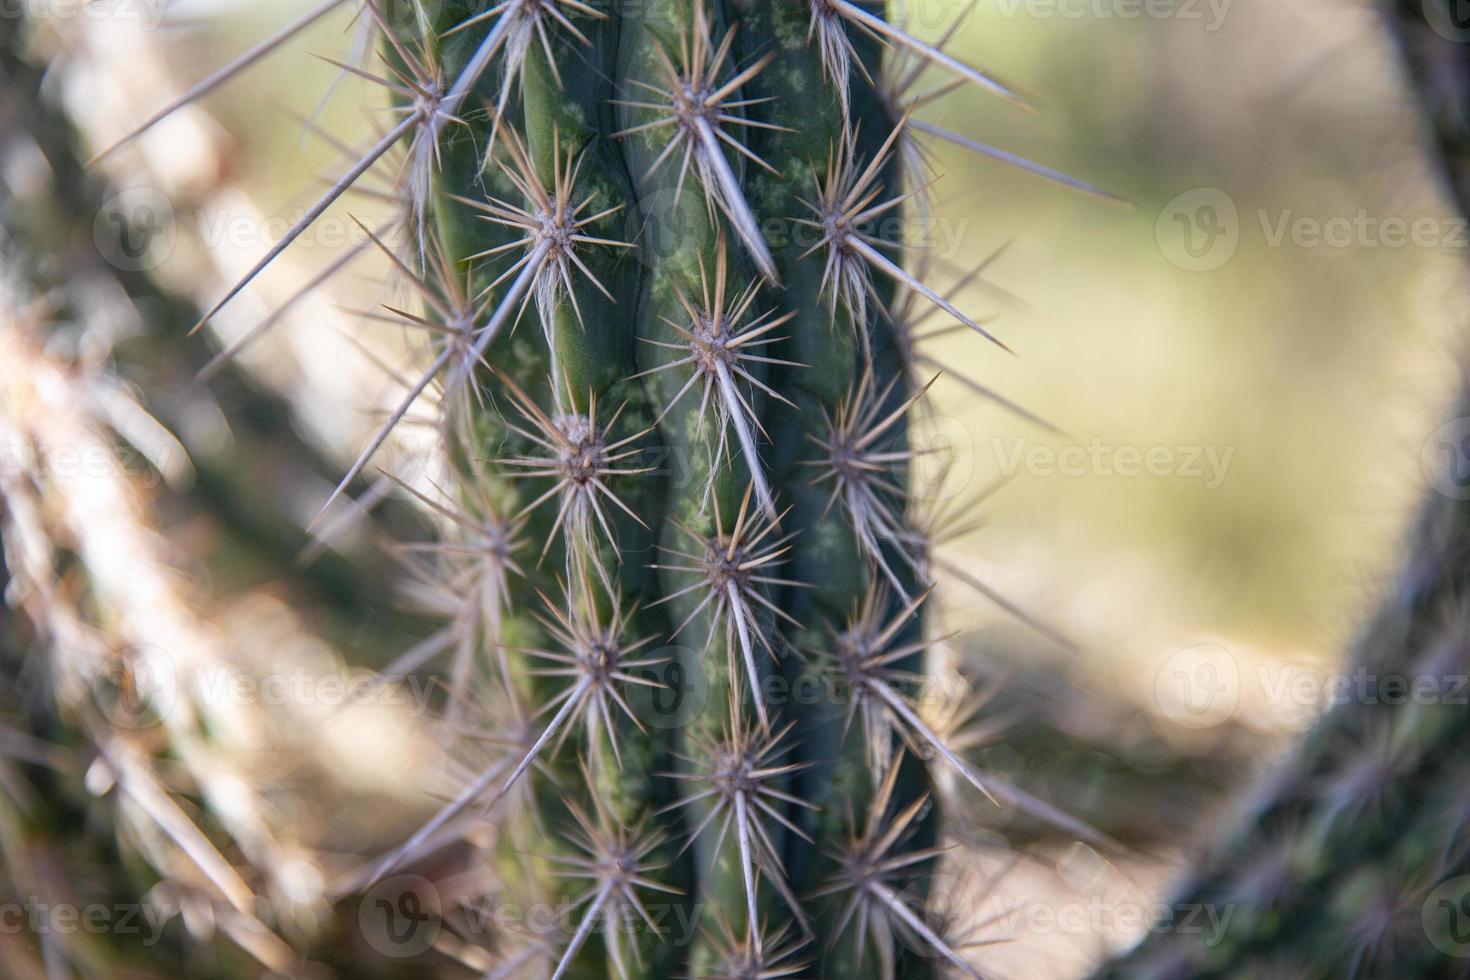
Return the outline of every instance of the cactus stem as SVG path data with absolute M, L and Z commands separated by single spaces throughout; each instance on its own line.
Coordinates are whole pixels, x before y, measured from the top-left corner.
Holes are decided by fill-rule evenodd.
M 721 140 L 730 144 L 766 168 L 771 169 L 721 130 L 717 132 L 708 119 L 701 118 L 694 121 L 694 129 L 699 139 L 699 149 L 695 151 L 696 159 L 705 174 L 704 181 L 714 192 L 714 197 L 722 203 L 734 230 L 751 253 L 761 274 L 774 285 L 780 285 L 773 258 L 758 227 L 756 219 L 744 197 L 739 181 L 719 145 Z
M 483 203 L 455 197 L 482 212 L 481 218 L 502 227 L 523 233 L 523 237 L 467 257 L 472 260 L 495 256 L 514 249 L 529 247 L 530 251 L 487 288 L 488 292 L 519 271 L 529 270 L 530 280 L 524 282 L 524 273 L 504 296 L 494 316 L 482 333 L 479 349 L 483 350 L 500 328 L 512 306 L 519 301 L 523 307 L 532 281 L 541 321 L 549 331 L 558 299 L 565 293 L 580 324 L 585 323 L 572 283 L 572 268 L 576 269 L 612 304 L 617 300 L 576 253 L 579 246 L 601 246 L 620 249 L 633 249 L 632 243 L 587 235 L 584 229 L 623 210 L 621 204 L 586 215 L 594 197 L 590 196 L 575 204 L 573 198 L 586 153 L 574 158 L 569 154 L 563 162 L 559 139 L 553 136 L 553 188 L 545 187 L 518 137 L 508 130 L 507 146 L 512 164 L 501 169 L 529 203 L 525 208 L 492 197 Z
M 650 605 L 658 605 L 703 588 L 705 595 L 671 635 L 677 638 L 704 609 L 714 607 L 716 621 L 723 623 L 732 677 L 739 672 L 733 652 L 738 637 L 740 661 L 751 686 L 751 698 L 763 728 L 769 728 L 769 719 L 762 699 L 756 657 L 756 643 L 774 657 L 774 644 L 758 622 L 758 606 L 799 628 L 801 624 L 760 592 L 760 586 L 801 586 L 805 584 L 772 576 L 762 570 L 784 559 L 796 532 L 776 539 L 762 547 L 761 543 L 776 530 L 780 520 L 750 516 L 751 488 L 747 488 L 732 530 L 727 537 L 704 537 L 677 520 L 674 524 L 702 548 L 698 554 L 667 550 L 691 564 L 657 564 L 653 567 L 697 576 L 699 581 L 674 591 Z M 714 499 L 716 529 L 722 528 L 718 497 Z
M 811 940 L 810 936 L 787 939 L 791 931 L 788 924 L 784 924 L 767 936 L 762 935 L 764 928 L 749 927 L 743 939 L 737 938 L 727 922 L 722 919 L 718 923 L 721 935 L 712 942 L 720 961 L 711 975 L 712 980 L 779 980 L 801 974 L 810 964 L 792 960 Z
M 682 148 L 681 168 L 676 200 L 692 162 L 712 204 L 718 204 L 765 279 L 777 286 L 780 282 L 773 259 L 739 181 L 725 154 L 722 143 L 765 170 L 775 172 L 769 165 L 722 128 L 726 125 L 781 131 L 784 127 L 745 119 L 726 110 L 756 104 L 753 100 L 727 102 L 737 90 L 764 71 L 775 57 L 769 53 L 721 84 L 714 80 L 730 56 L 736 28 L 731 26 L 717 47 L 711 44 L 708 18 L 702 0 L 695 5 L 693 24 L 681 38 L 679 67 L 662 47 L 657 50 L 664 87 L 634 81 L 635 86 L 652 92 L 664 100 L 660 103 L 614 100 L 619 106 L 667 113 L 659 118 L 624 129 L 614 135 L 620 138 L 671 125 L 676 128 L 673 136 L 651 164 L 642 179 L 648 180 Z
M 906 492 L 888 476 L 897 465 L 908 465 L 919 453 L 906 449 L 872 448 L 921 400 L 938 380 L 938 374 L 885 416 L 880 416 L 899 378 L 895 376 L 875 398 L 872 389 L 872 371 L 869 367 L 860 376 L 853 391 L 840 403 L 835 413 L 825 412 L 828 434 L 825 440 L 811 434 L 808 438 L 823 449 L 823 459 L 803 461 L 804 465 L 824 467 L 812 484 L 833 483 L 827 506 L 828 511 L 841 499 L 857 538 L 867 556 L 881 572 L 904 602 L 911 600 L 908 590 L 884 555 L 884 543 L 904 549 L 912 545 L 912 533 L 902 524 L 901 507 Z
M 772 520 L 778 519 L 773 496 L 756 448 L 750 422 L 746 419 L 746 411 L 753 412 L 734 384 L 731 367 L 726 363 L 718 361 L 715 365 L 717 385 L 720 395 L 719 401 L 734 428 L 753 481 L 762 511 Z M 738 404 L 739 408 L 732 413 L 729 409 L 730 404 Z
M 929 806 L 929 796 L 924 793 L 891 815 L 901 758 L 901 754 L 891 759 L 878 790 L 870 804 L 862 829 L 832 853 L 839 866 L 827 883 L 816 894 L 846 896 L 833 941 L 853 925 L 855 941 L 860 953 L 871 933 L 885 980 L 894 978 L 891 936 L 897 924 L 911 930 L 929 946 L 967 975 L 978 980 L 982 977 L 951 945 L 910 908 L 889 883 L 892 877 L 916 864 L 935 859 L 942 849 L 905 850 L 901 845 L 913 832 L 918 818 Z
M 680 344 L 644 339 L 649 345 L 685 352 L 685 356 L 634 375 L 642 377 L 692 365 L 694 370 L 665 406 L 654 424 L 661 422 L 698 383 L 702 386 L 701 419 L 713 405 L 721 438 L 714 450 L 720 459 L 728 458 L 727 429 L 733 428 L 749 468 L 759 504 L 768 517 L 775 520 L 777 513 L 769 482 L 755 446 L 753 426 L 767 435 L 753 406 L 736 384 L 736 377 L 794 409 L 796 405 L 753 375 L 745 364 L 777 365 L 800 368 L 806 365 L 749 352 L 748 348 L 761 349 L 785 339 L 768 335 L 796 317 L 794 312 L 773 318 L 772 310 L 746 321 L 747 315 L 759 292 L 760 283 L 752 283 L 730 303 L 727 290 L 727 244 L 722 236 L 717 245 L 713 289 L 701 259 L 702 306 L 697 306 L 682 289 L 675 287 L 675 296 L 687 317 L 687 326 L 663 317 L 663 321 L 685 342 Z
M 442 35 L 447 37 L 493 18 L 495 22 L 444 97 L 446 115 L 456 114 L 481 76 L 498 54 L 504 51 L 501 80 L 486 152 L 487 160 L 493 147 L 508 103 L 524 70 L 527 56 L 537 40 L 548 55 L 548 63 L 557 85 L 562 83 L 555 59 L 550 57 L 551 44 L 545 18 L 552 19 L 585 46 L 592 43 L 558 7 L 558 3 L 576 13 L 604 20 L 607 15 L 578 0 L 504 0 L 489 9 L 465 19 Z M 442 118 L 435 123 L 435 137 L 442 129 Z
M 902 610 L 885 623 L 882 616 L 889 603 L 886 589 L 877 585 L 868 592 L 859 611 L 849 621 L 847 627 L 834 638 L 833 650 L 828 656 L 828 667 L 849 693 L 848 724 L 861 707 L 870 761 L 875 768 L 885 768 L 894 764 L 889 733 L 894 725 L 907 733 L 906 741 L 923 743 L 931 752 L 938 755 L 992 802 L 997 802 L 978 774 L 929 727 L 892 684 L 907 679 L 909 675 L 892 666 L 932 647 L 938 640 L 921 640 L 892 647 L 893 640 L 933 592 L 933 585 L 905 605 Z
M 528 650 L 518 651 L 552 666 L 531 668 L 530 675 L 574 679 L 572 683 L 540 707 L 537 714 L 555 713 L 485 805 L 486 813 L 494 809 L 546 750 L 556 753 L 579 721 L 591 731 L 604 730 L 616 761 L 622 766 L 613 716 L 620 710 L 637 728 L 643 726 L 617 685 L 662 686 L 633 672 L 663 663 L 663 658 L 636 656 L 655 636 L 627 643 L 623 636 L 628 618 L 637 611 L 624 612 L 617 600 L 605 626 L 600 619 L 583 571 L 578 588 L 567 590 L 572 609 L 563 613 L 543 593 L 542 597 L 552 617 L 536 617 L 564 652 Z M 507 762 L 501 759 L 484 770 L 378 867 L 373 880 L 380 880 L 398 867 L 455 816 L 480 799 L 505 770 Z M 569 597 L 574 593 L 584 597 L 579 606 Z
M 764 816 L 811 844 L 812 838 L 775 807 L 787 803 L 815 813 L 820 808 L 770 784 L 809 767 L 813 764 L 778 761 L 795 747 L 786 740 L 794 722 L 773 733 L 765 729 L 753 732 L 743 723 L 733 697 L 721 739 L 699 744 L 699 754 L 678 756 L 699 771 L 692 773 L 666 773 L 669 778 L 708 786 L 663 808 L 665 812 L 713 800 L 713 804 L 689 834 L 683 849 L 687 849 L 714 822 L 720 819 L 719 839 L 712 853 L 716 855 L 734 823 L 748 914 L 747 923 L 759 923 L 757 881 L 762 868 L 792 912 L 796 923 L 809 934 L 806 914 L 786 883 L 786 876 L 775 842 L 761 820 Z M 752 940 L 759 955 L 763 944 L 758 929 L 752 930 Z
M 553 606 L 550 599 L 542 596 L 553 617 L 536 617 L 566 653 L 543 650 L 521 651 L 554 666 L 529 669 L 532 675 L 575 679 L 575 684 L 552 698 L 539 711 L 544 714 L 563 701 L 573 706 L 568 721 L 581 716 L 590 730 L 601 724 L 617 762 L 621 766 L 619 739 L 614 727 L 614 706 L 642 731 L 641 722 L 618 688 L 618 684 L 660 688 L 662 684 L 632 672 L 664 663 L 663 657 L 638 657 L 634 655 L 657 638 L 651 635 L 630 643 L 623 640 L 627 619 L 636 614 L 636 609 L 624 612 L 620 599 L 614 598 L 612 613 L 606 626 L 602 624 L 583 573 L 584 580 L 576 590 L 584 600 L 574 611 L 562 612 Z M 557 736 L 557 749 L 564 742 L 571 725 L 566 725 Z
M 561 497 L 558 511 L 540 556 L 543 562 L 558 534 L 566 537 L 568 563 L 574 554 L 591 556 L 600 578 L 611 590 L 613 586 L 594 542 L 594 527 L 600 527 L 610 544 L 617 542 L 603 502 L 608 501 L 645 529 L 648 525 L 608 485 L 609 478 L 647 474 L 653 468 L 616 465 L 642 453 L 635 444 L 647 434 L 647 429 L 609 443 L 608 436 L 624 410 L 620 407 L 604 425 L 598 421 L 596 392 L 589 392 L 587 413 L 570 411 L 551 417 L 507 377 L 500 377 L 522 417 L 535 428 L 534 432 L 507 422 L 508 429 L 544 450 L 546 455 L 509 456 L 495 462 L 519 470 L 506 475 L 516 478 L 552 478 L 554 484 L 522 509 L 521 516 L 528 515 L 552 497 Z M 573 401 L 568 381 L 566 400 Z M 621 561 L 621 552 L 614 549 L 616 558 Z
M 485 291 L 487 295 L 508 276 L 515 276 L 501 298 L 489 320 L 479 333 L 474 350 L 477 355 L 482 355 L 501 332 L 513 313 L 518 323 L 536 290 L 532 288 L 543 278 L 554 249 L 553 241 L 546 239 L 536 243 L 528 254 L 521 259 Z
M 574 903 L 588 906 L 576 932 L 557 965 L 552 980 L 565 976 L 577 954 L 588 939 L 600 914 L 607 925 L 603 934 L 606 951 L 617 976 L 625 977 L 629 975 L 619 937 L 622 917 L 611 914 L 615 906 L 621 913 L 634 912 L 657 936 L 663 933 L 637 894 L 639 888 L 671 895 L 682 894 L 678 889 L 647 877 L 662 866 L 649 863 L 649 856 L 662 846 L 664 834 L 645 829 L 646 817 L 631 828 L 622 828 L 599 798 L 593 797 L 597 813 L 595 821 L 574 800 L 565 802 L 579 828 L 568 837 L 587 855 L 583 857 L 548 855 L 547 860 L 566 868 L 558 873 L 562 877 L 593 881 L 595 886 Z
M 799 224 L 818 230 L 823 237 L 802 255 L 803 259 L 825 248 L 827 252 L 822 285 L 834 307 L 840 301 L 854 323 L 866 323 L 868 298 L 874 291 L 870 269 L 875 269 L 907 290 L 916 293 L 976 333 L 1012 354 L 1011 349 L 929 286 L 882 253 L 877 246 L 882 241 L 861 230 L 864 225 L 922 192 L 916 189 L 875 204 L 885 191 L 879 179 L 893 152 L 894 145 L 910 123 L 906 114 L 860 173 L 856 157 L 856 136 L 851 130 L 845 131 L 827 168 L 825 181 L 813 170 L 817 193 L 817 202 L 801 201 L 815 217 L 793 219 Z
M 929 288 L 923 250 L 886 226 L 933 207 L 930 148 L 937 139 L 1092 193 L 1082 182 L 913 119 L 937 95 L 970 85 L 1020 102 L 1010 87 L 944 52 L 956 24 L 935 43 L 917 40 L 869 0 L 676 0 L 618 5 L 588 0 L 356 0 L 310 0 L 311 9 L 150 117 L 134 136 L 337 13 L 354 15 L 355 38 L 333 71 L 386 110 L 381 122 L 340 140 L 307 118 L 303 129 L 340 153 L 307 210 L 194 327 L 250 291 L 288 247 L 294 252 L 351 190 L 394 214 L 311 282 L 312 289 L 375 247 L 408 300 L 348 311 L 426 345 L 421 366 L 401 371 L 360 346 L 391 381 L 384 410 L 322 512 L 332 519 L 394 434 L 432 410 L 433 460 L 449 472 L 446 486 L 374 479 L 367 501 L 403 488 L 434 535 L 385 547 L 404 572 L 403 594 L 437 629 L 396 657 L 374 682 L 388 685 L 424 667 L 446 683 L 443 735 L 469 745 L 440 759 L 448 789 L 406 841 L 378 850 L 348 876 L 353 893 L 411 864 L 456 888 L 489 872 L 515 903 L 566 902 L 575 921 L 493 952 L 471 936 L 442 934 L 435 947 L 492 980 L 530 969 L 560 977 L 931 977 L 969 967 L 915 885 L 943 850 L 934 780 L 971 800 L 969 787 L 1049 820 L 1090 842 L 1100 835 L 967 764 L 962 753 L 996 728 L 921 707 L 934 570 L 952 568 L 929 552 L 945 513 L 909 486 L 924 449 L 911 440 L 933 383 L 918 341 L 949 332 L 991 334 L 952 303 L 995 256 L 948 290 Z M 222 927 L 276 972 L 299 972 L 288 947 L 261 952 L 253 909 L 284 913 L 258 900 L 219 850 L 152 784 L 109 755 L 96 767 L 186 851 L 221 892 Z M 658 931 L 651 894 L 683 895 L 676 904 L 695 933 L 670 943 Z M 277 311 L 228 346 L 207 374 L 279 321 Z M 816 699 L 799 705 L 772 687 L 810 682 Z M 548 837 L 547 854 L 527 856 L 526 834 Z M 1337 789 L 1351 802 L 1371 771 Z M 935 92 L 919 89 L 934 67 L 943 74 Z M 646 464 L 661 452 L 688 470 Z M 819 230 L 800 243 L 792 224 Z

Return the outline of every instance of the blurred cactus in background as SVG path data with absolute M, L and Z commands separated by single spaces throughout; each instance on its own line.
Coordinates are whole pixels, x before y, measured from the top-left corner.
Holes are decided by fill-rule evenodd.
M 1348 670 L 1362 682 L 1353 699 L 1331 711 L 1248 796 L 1218 842 L 1181 883 L 1175 906 L 1229 909 L 1229 927 L 1206 943 L 1202 931 L 1178 926 L 1163 930 L 1097 975 L 1109 977 L 1191 978 L 1465 977 L 1470 949 L 1470 783 L 1458 758 L 1470 731 L 1464 679 L 1470 676 L 1470 608 L 1466 604 L 1470 557 L 1470 514 L 1464 495 L 1445 492 L 1460 482 L 1463 446 L 1446 443 L 1435 458 L 1448 472 L 1430 475 L 1434 487 L 1405 546 L 1405 565 L 1387 598 L 1354 646 Z M 1463 213 L 1470 213 L 1470 127 L 1470 53 L 1446 31 L 1467 26 L 1453 2 L 1399 3 L 1390 13 L 1406 66 L 1422 100 L 1451 194 Z M 1470 414 L 1464 395 L 1442 431 L 1452 433 Z
M 1463 934 L 1463 910 L 1470 891 L 1470 787 L 1457 757 L 1470 729 L 1463 695 L 1470 664 L 1470 610 L 1464 605 L 1470 558 L 1466 501 L 1437 496 L 1428 503 L 1408 547 L 1409 562 L 1396 589 L 1356 646 L 1353 667 L 1365 681 L 1362 695 L 1330 712 L 1294 751 L 1250 793 L 1206 861 L 1190 871 L 1172 907 L 1229 910 L 1228 928 L 1216 937 L 1190 923 L 1178 922 L 1099 974 L 1108 977 L 1279 977 L 1284 978 L 1461 976 L 1470 946 Z

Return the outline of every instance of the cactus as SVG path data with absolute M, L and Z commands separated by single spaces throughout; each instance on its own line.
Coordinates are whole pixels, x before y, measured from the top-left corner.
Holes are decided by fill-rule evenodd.
M 460 614 L 453 701 L 469 701 L 467 678 L 491 654 L 531 744 L 479 771 L 432 821 L 377 867 L 375 878 L 391 877 L 465 813 L 488 814 L 502 836 L 500 876 L 526 901 L 571 901 L 574 921 L 547 942 L 553 975 L 748 976 L 788 970 L 915 976 L 944 961 L 973 976 L 976 971 L 927 918 L 908 886 L 934 858 L 936 833 L 924 767 L 902 763 L 901 737 L 934 752 L 983 792 L 986 784 L 922 720 L 909 701 L 924 643 L 925 545 L 908 521 L 906 412 L 919 393 L 891 355 L 899 345 L 880 311 L 901 284 L 983 335 L 980 325 L 901 269 L 895 238 L 875 225 L 906 200 L 896 145 L 913 134 L 868 79 L 882 75 L 880 37 L 951 63 L 852 4 L 724 6 L 684 1 L 606 8 L 571 2 L 510 4 L 486 17 L 449 7 L 424 35 L 440 45 L 387 36 L 412 147 L 403 177 L 419 261 L 399 259 L 447 340 L 398 413 L 436 379 L 450 457 L 462 459 L 459 489 L 436 501 L 459 526 L 490 528 L 500 547 L 451 561 L 446 580 L 489 582 Z M 857 720 L 825 704 L 797 711 L 774 695 L 809 679 L 835 679 L 851 696 Z M 661 691 L 674 683 L 698 692 L 674 726 L 644 724 Z M 696 924 L 688 949 L 663 940 L 654 908 L 676 906 Z M 469 285 L 451 302 L 440 270 L 467 267 Z M 348 474 L 354 477 L 389 430 L 386 425 Z
M 392 117 L 320 198 L 199 321 L 208 322 L 367 175 L 391 169 L 396 224 L 362 231 L 413 300 L 372 312 L 426 342 L 425 366 L 344 474 L 329 504 L 354 491 L 398 426 L 427 409 L 440 433 L 442 472 L 400 484 L 439 525 L 435 537 L 396 545 L 414 595 L 446 622 L 384 672 L 385 682 L 428 668 L 446 678 L 444 773 L 469 770 L 436 815 L 356 881 L 360 890 L 410 882 L 441 845 L 489 824 L 498 885 L 524 909 L 543 902 L 572 912 L 546 934 L 501 936 L 504 976 L 534 961 L 552 976 L 978 975 L 959 938 L 925 909 L 924 882 L 942 851 L 935 783 L 952 781 L 974 800 L 1003 799 L 1102 844 L 1084 825 L 973 769 L 920 707 L 935 569 L 931 531 L 944 523 L 923 511 L 912 487 L 914 409 L 935 383 L 915 327 L 932 313 L 1004 350 L 1002 343 L 922 274 L 930 263 L 902 240 L 897 218 L 928 203 L 931 169 L 922 143 L 938 138 L 1093 194 L 1089 186 L 914 118 L 917 108 L 960 83 L 1020 102 L 1007 86 L 854 0 L 505 0 L 499 3 L 362 0 L 355 20 L 372 54 L 341 67 L 380 89 Z M 149 117 L 129 139 L 254 65 L 347 0 L 327 0 Z M 692 924 L 684 943 L 665 935 L 674 920 Z M 968 387 L 1015 409 L 976 381 Z
M 944 786 L 968 806 L 992 796 L 1104 847 L 1092 829 L 976 768 L 921 704 L 937 570 L 1007 604 L 932 552 L 947 515 L 926 512 L 912 487 L 922 404 L 938 371 L 916 328 L 931 315 L 1001 345 L 927 275 L 934 263 L 901 240 L 890 217 L 931 208 L 925 141 L 942 140 L 1090 194 L 1097 189 L 916 118 L 915 111 L 958 83 L 1016 102 L 1012 89 L 943 49 L 854 0 L 502 0 L 327 0 L 146 119 L 137 134 L 264 59 L 290 37 L 351 6 L 363 42 L 342 68 L 380 87 L 393 115 L 321 198 L 201 319 L 208 322 L 365 177 L 391 169 L 395 221 L 364 230 L 365 249 L 380 250 L 411 299 L 370 312 L 426 342 L 425 367 L 346 471 L 332 499 L 355 492 L 400 424 L 429 410 L 440 434 L 441 473 L 402 477 L 402 491 L 438 524 L 434 537 L 396 545 L 413 596 L 445 623 L 382 673 L 385 683 L 428 668 L 444 677 L 447 804 L 348 889 L 423 889 L 446 845 L 491 829 L 496 888 L 525 910 L 541 902 L 570 912 L 554 926 L 493 936 L 495 952 L 461 947 L 454 954 L 485 976 L 751 977 L 980 975 L 960 934 L 926 908 L 925 883 L 942 850 Z M 1190 876 L 1183 901 L 1230 908 L 1229 929 L 1212 945 L 1183 929 L 1152 937 L 1104 976 L 1430 976 L 1462 974 L 1466 789 L 1454 761 L 1465 734 L 1463 705 L 1383 698 L 1333 711 L 1253 799 L 1248 821 Z M 1465 503 L 1438 497 L 1424 510 L 1410 571 L 1360 644 L 1358 661 L 1374 673 L 1429 678 L 1451 695 L 1465 672 Z M 1418 29 L 1412 50 L 1435 113 L 1463 200 L 1463 57 Z M 247 918 L 235 941 L 269 967 L 294 971 L 294 951 Z M 249 887 L 224 856 L 201 844 L 204 862 L 247 917 Z M 35 624 L 67 624 L 65 604 L 31 603 Z M 964 375 L 948 374 L 1030 422 L 1045 424 Z M 1440 5 L 1402 0 L 1399 11 L 1417 22 Z M 8 736 L 0 749 L 21 760 L 38 746 Z M 27 537 L 12 515 L 4 531 L 13 550 Z M 0 846 L 18 852 L 10 807 Z M 31 870 L 12 861 L 16 889 Z

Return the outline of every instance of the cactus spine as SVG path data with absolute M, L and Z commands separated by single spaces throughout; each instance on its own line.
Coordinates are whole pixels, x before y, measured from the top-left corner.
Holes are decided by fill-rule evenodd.
M 527 525 L 513 588 L 541 598 L 514 604 L 502 637 L 513 700 L 531 722 L 531 745 L 508 766 L 497 759 L 435 822 L 473 806 L 502 828 L 502 879 L 519 882 L 525 902 L 556 897 L 578 905 L 563 935 L 550 938 L 553 975 L 752 976 L 787 970 L 918 976 L 937 952 L 973 972 L 903 890 L 929 859 L 934 832 L 921 767 L 901 764 L 888 705 L 865 707 L 861 724 L 844 730 L 841 712 L 783 704 L 778 692 L 820 675 L 844 645 L 882 644 L 865 651 L 877 676 L 915 670 L 922 649 L 915 576 L 923 547 L 904 525 L 906 379 L 894 375 L 893 343 L 876 307 L 891 298 L 892 245 L 863 226 L 903 193 L 891 152 L 895 120 L 863 78 L 879 74 L 877 47 L 828 20 L 837 8 L 663 0 L 624 7 L 545 2 L 509 5 L 419 61 L 478 66 L 489 47 L 496 56 L 473 89 L 493 111 L 464 102 L 444 132 L 446 165 L 432 174 L 420 239 L 452 269 L 471 259 L 471 292 L 491 297 L 471 350 L 493 366 L 473 379 L 495 402 L 462 402 L 446 424 L 456 455 L 481 458 L 504 514 Z M 688 949 L 664 940 L 654 923 L 671 904 L 696 926 Z M 854 398 L 868 429 L 835 433 L 827 424 Z M 527 803 L 540 840 L 528 850 L 510 794 Z M 678 725 L 649 711 L 680 685 Z M 431 36 L 442 36 L 472 11 L 445 9 Z M 823 453 L 843 496 L 816 481 Z M 895 679 L 886 689 L 906 714 L 908 685 Z M 414 841 L 379 870 L 413 860 Z M 860 606 L 882 617 L 846 625 Z M 811 21 L 834 56 L 824 63 Z M 926 956 L 904 951 L 902 930 Z M 558 774 L 556 790 L 532 765 Z M 811 941 L 847 933 L 836 947 Z
M 375 55 L 342 68 L 381 88 L 393 114 L 368 147 L 202 320 L 207 322 L 367 174 L 392 167 L 400 236 L 362 229 L 415 301 L 373 313 L 428 341 L 427 365 L 347 471 L 333 498 L 353 491 L 399 423 L 430 405 L 442 437 L 443 473 L 402 487 L 440 521 L 439 538 L 401 546 L 415 594 L 447 624 L 385 672 L 386 680 L 429 666 L 447 677 L 446 731 L 472 734 L 445 758 L 470 770 L 444 808 L 358 882 L 367 889 L 416 869 L 440 845 L 490 822 L 497 880 L 521 907 L 558 902 L 572 914 L 546 934 L 499 937 L 509 972 L 532 963 L 553 977 L 924 976 L 953 970 L 980 975 L 925 908 L 922 881 L 940 853 L 932 767 L 951 769 L 968 793 L 1027 799 L 984 778 L 954 753 L 917 707 L 929 641 L 930 541 L 910 490 L 910 411 L 929 389 L 912 327 L 930 309 L 998 345 L 980 324 L 913 272 L 896 218 L 926 204 L 930 174 L 918 139 L 940 137 L 1087 191 L 1092 189 L 912 118 L 927 70 L 1014 100 L 1006 87 L 853 0 L 502 0 L 361 0 L 356 18 Z M 330 0 L 190 90 L 185 103 L 224 83 L 347 0 Z M 665 935 L 670 920 L 693 924 L 685 943 Z
M 936 832 L 924 766 L 904 762 L 901 737 L 937 748 L 979 786 L 980 780 L 929 731 L 909 702 L 922 661 L 926 544 L 909 522 L 907 410 L 918 393 L 896 354 L 901 342 L 882 312 L 902 283 L 978 331 L 979 325 L 902 271 L 900 242 L 877 222 L 909 202 L 897 146 L 910 138 L 903 107 L 885 99 L 869 79 L 883 77 L 883 36 L 978 79 L 983 77 L 843 0 L 801 4 L 660 0 L 631 6 L 524 0 L 482 11 L 449 4 L 419 41 L 387 34 L 405 119 L 420 118 L 406 180 L 425 197 L 415 238 L 429 261 L 409 271 L 427 297 L 446 292 L 433 270 L 465 268 L 481 307 L 449 328 L 438 355 L 478 397 L 441 402 L 451 456 L 484 460 L 474 471 L 527 548 L 487 559 L 499 570 L 514 562 L 511 592 L 539 598 L 510 603 L 473 663 L 499 650 L 512 704 L 528 724 L 525 750 L 489 764 L 431 824 L 378 869 L 387 875 L 464 811 L 490 812 L 503 837 L 500 875 L 534 899 L 570 899 L 577 918 L 550 942 L 552 975 L 749 976 L 804 972 L 917 977 L 941 962 L 975 975 L 907 887 L 935 857 Z M 674 905 L 696 926 L 687 949 L 662 940 L 652 908 Z M 836 680 L 854 703 L 791 704 L 781 693 Z M 677 725 L 650 709 L 680 698 Z

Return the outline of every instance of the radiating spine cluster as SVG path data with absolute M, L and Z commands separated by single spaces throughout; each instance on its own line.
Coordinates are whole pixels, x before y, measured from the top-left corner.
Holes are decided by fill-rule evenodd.
M 919 139 L 945 133 L 919 127 L 911 90 L 931 67 L 945 89 L 970 84 L 1015 101 L 1009 88 L 860 4 L 846 0 L 503 0 L 497 3 L 360 0 L 358 23 L 377 43 L 371 57 L 340 68 L 383 89 L 393 120 L 205 319 L 217 312 L 361 178 L 390 160 L 404 235 L 368 234 L 418 303 L 366 312 L 430 339 L 433 357 L 350 467 L 337 492 L 351 492 L 399 423 L 432 404 L 450 477 L 402 486 L 443 522 L 442 541 L 399 545 L 417 600 L 448 623 L 388 669 L 385 682 L 437 664 L 448 678 L 451 721 L 490 724 L 489 705 L 510 706 L 504 752 L 472 772 L 431 821 L 375 866 L 368 885 L 409 867 L 471 820 L 496 826 L 499 879 L 524 902 L 566 899 L 578 917 L 557 935 L 526 937 L 511 961 L 542 958 L 551 976 L 924 976 L 939 968 L 980 975 L 925 911 L 920 880 L 940 854 L 927 758 L 954 770 L 982 801 L 989 786 L 921 716 L 932 545 L 911 496 L 910 411 L 931 387 L 915 378 L 914 305 L 920 302 L 999 345 L 981 323 L 913 272 L 895 219 L 926 202 L 932 181 Z M 666 941 L 653 906 L 675 906 L 697 927 L 687 946 Z M 264 55 L 290 29 L 191 91 L 191 99 Z

